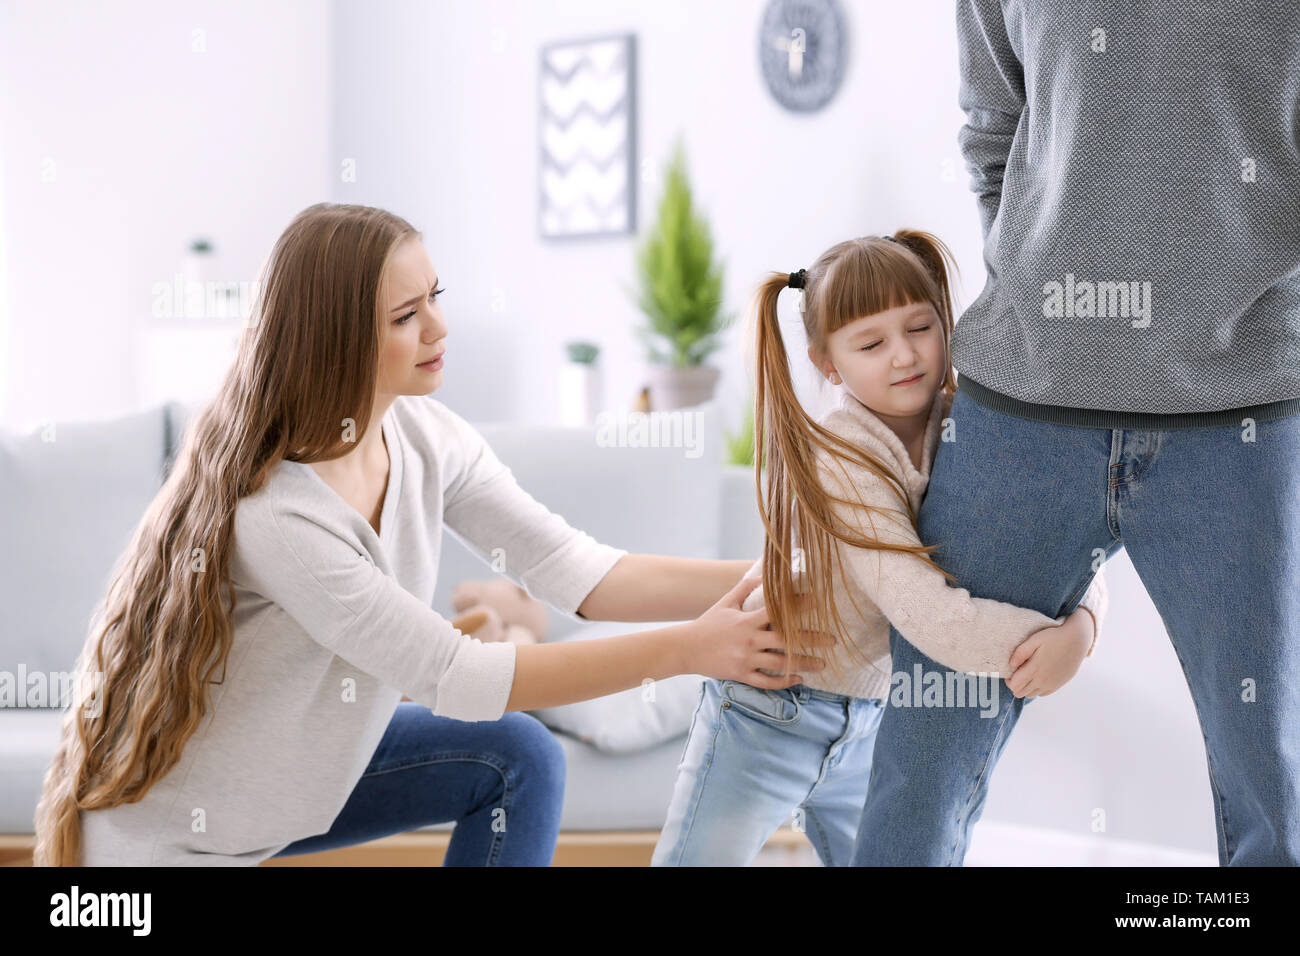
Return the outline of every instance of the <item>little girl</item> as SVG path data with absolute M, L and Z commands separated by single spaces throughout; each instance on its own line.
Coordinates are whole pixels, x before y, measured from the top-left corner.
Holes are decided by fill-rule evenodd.
M 1072 677 L 1092 650 L 1109 598 L 1099 569 L 1079 567 L 1077 594 L 1091 581 L 1077 611 L 1055 620 L 1033 610 L 975 596 L 953 585 L 919 539 L 915 521 L 937 448 L 956 389 L 948 348 L 953 325 L 946 245 L 926 232 L 901 229 L 895 236 L 852 239 L 831 247 L 806 271 L 770 275 L 757 293 L 756 475 L 766 531 L 763 555 L 746 576 L 763 580 L 743 606 L 750 611 L 766 603 L 771 627 L 787 637 L 787 653 L 819 653 L 800 639 L 801 627 L 838 637 L 825 669 L 786 689 L 760 689 L 735 680 L 705 679 L 678 770 L 666 820 L 651 865 L 746 865 L 785 819 L 806 833 L 825 866 L 850 863 L 871 771 L 874 740 L 886 693 L 918 706 L 979 706 L 995 716 L 1001 678 L 1018 698 L 1049 695 Z M 803 290 L 800 304 L 811 363 L 841 392 L 837 406 L 813 422 L 795 396 L 777 315 L 777 295 L 788 286 Z M 925 654 L 951 671 L 890 676 L 889 626 Z

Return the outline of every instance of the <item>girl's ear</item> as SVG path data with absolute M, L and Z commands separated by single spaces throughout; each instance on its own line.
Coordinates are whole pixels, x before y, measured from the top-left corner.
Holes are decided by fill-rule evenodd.
M 819 359 L 813 347 L 809 346 L 807 351 L 810 362 L 826 377 L 831 378 L 833 384 L 839 384 L 837 374 L 833 364 L 828 358 Z

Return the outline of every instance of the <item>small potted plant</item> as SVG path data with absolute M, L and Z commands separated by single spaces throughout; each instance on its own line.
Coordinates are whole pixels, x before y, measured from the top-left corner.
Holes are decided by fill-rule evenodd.
M 720 344 L 719 334 L 734 317 L 720 315 L 723 268 L 713 259 L 713 242 L 707 221 L 695 212 L 680 140 L 666 172 L 664 192 L 659 206 L 658 220 L 637 249 L 637 269 L 640 287 L 635 294 L 639 307 L 650 322 L 636 330 L 648 349 L 650 402 L 655 411 L 694 406 L 712 399 L 720 371 L 704 361 Z
M 560 418 L 563 425 L 573 427 L 581 427 L 592 423 L 601 403 L 600 369 L 596 364 L 600 349 L 591 342 L 576 341 L 565 344 L 569 361 L 560 368 Z
M 722 476 L 724 485 L 722 521 L 724 541 L 743 542 L 737 553 L 724 555 L 729 558 L 756 558 L 761 554 L 765 532 L 757 509 L 755 475 L 755 437 L 753 397 L 751 393 L 745 409 L 745 416 L 737 433 L 724 429 L 726 453 Z

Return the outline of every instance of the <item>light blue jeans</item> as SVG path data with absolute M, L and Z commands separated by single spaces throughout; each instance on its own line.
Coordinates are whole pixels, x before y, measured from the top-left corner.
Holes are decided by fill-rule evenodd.
M 846 866 L 850 862 L 870 771 L 875 731 L 882 712 L 881 701 L 855 698 L 799 686 L 769 691 L 736 681 L 705 680 L 681 758 L 666 821 L 652 858 L 652 866 L 744 866 L 752 861 L 769 837 L 785 823 L 804 831 L 825 866 Z
M 959 390 L 952 405 L 956 441 L 940 443 L 917 523 L 921 541 L 941 546 L 933 556 L 969 592 L 1058 616 L 1073 610 L 1093 577 L 1094 548 L 1108 556 L 1124 546 L 1165 625 L 1194 700 L 1206 748 L 1221 865 L 1300 865 L 1300 416 L 1232 426 L 1151 431 L 1067 426 L 1030 420 L 989 410 Z M 999 711 L 991 720 L 971 706 L 897 706 L 892 694 L 881 718 L 854 865 L 960 865 L 984 803 L 991 774 L 1025 705 L 999 681 Z M 950 673 L 891 630 L 890 641 L 895 687 L 916 671 Z M 1122 636 L 1125 623 L 1111 606 L 1109 634 Z

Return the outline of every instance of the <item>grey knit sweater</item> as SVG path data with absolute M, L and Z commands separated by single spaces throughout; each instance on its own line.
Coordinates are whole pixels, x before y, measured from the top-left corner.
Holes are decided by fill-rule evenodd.
M 958 321 L 951 348 L 963 390 L 987 407 L 1040 421 L 1108 428 L 1169 428 L 1239 424 L 1300 413 L 1300 3 L 1295 0 L 1086 0 L 961 0 L 957 6 L 960 76 L 959 102 L 967 117 L 958 137 L 983 225 L 986 286 Z

